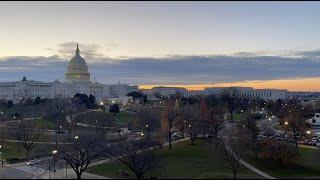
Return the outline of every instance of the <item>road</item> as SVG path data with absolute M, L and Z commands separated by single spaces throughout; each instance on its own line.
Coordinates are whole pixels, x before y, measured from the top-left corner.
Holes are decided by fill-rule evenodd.
M 18 169 L 16 169 L 12 167 L 0 167 L 0 179 L 30 179 L 34 176 L 33 175 L 24 171 L 22 171 Z

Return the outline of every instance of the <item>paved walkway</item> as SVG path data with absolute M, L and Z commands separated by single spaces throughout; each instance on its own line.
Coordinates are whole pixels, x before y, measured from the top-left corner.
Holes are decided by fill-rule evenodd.
M 52 142 L 50 141 L 46 142 L 42 141 L 37 141 L 39 142 L 33 142 L 36 144 L 56 144 L 56 142 Z M 18 140 L 8 139 L 4 139 L 4 141 L 9 142 L 20 142 Z M 59 145 L 71 145 L 74 143 L 60 142 L 59 141 Z M 31 141 L 26 141 L 29 142 Z
M 68 168 L 66 173 L 66 169 L 60 169 L 55 172 L 51 172 L 49 173 L 47 172 L 39 177 L 39 178 L 44 179 L 76 179 L 77 176 L 76 175 L 72 168 Z M 83 179 L 112 179 L 110 178 L 93 174 L 85 172 L 84 172 L 81 177 Z
M 265 173 L 258 169 L 246 162 L 241 159 L 238 161 L 245 167 L 259 175 L 265 178 L 270 179 L 277 179 Z
M 19 170 L 16 169 L 11 167 L 0 167 L 0 179 L 31 179 L 33 177 L 32 174 Z
M 299 144 L 298 146 L 301 147 L 305 148 L 314 149 L 320 150 L 320 148 L 315 146 L 311 146 Z

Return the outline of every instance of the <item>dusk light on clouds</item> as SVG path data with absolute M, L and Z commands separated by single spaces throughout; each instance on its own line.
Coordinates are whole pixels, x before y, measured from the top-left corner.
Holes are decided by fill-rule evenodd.
M 119 81 L 132 84 L 147 85 L 169 84 L 174 85 L 201 85 L 220 84 L 243 81 L 243 85 L 258 86 L 246 82 L 257 81 L 265 81 L 265 87 L 286 88 L 293 90 L 320 90 L 320 86 L 313 86 L 320 76 L 320 26 L 318 22 L 320 18 L 320 2 L 0 2 L 0 65 L 1 81 L 8 81 L 20 79 L 24 75 L 36 80 L 47 81 L 62 79 L 68 62 L 74 52 L 75 44 L 78 43 L 91 71 L 92 76 L 101 82 L 112 83 Z M 302 86 L 298 85 L 301 78 L 308 79 L 309 84 Z M 282 80 L 280 84 L 272 80 Z

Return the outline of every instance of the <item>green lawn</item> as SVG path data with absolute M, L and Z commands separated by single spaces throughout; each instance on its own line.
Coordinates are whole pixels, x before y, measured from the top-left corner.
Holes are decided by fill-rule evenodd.
M 219 158 L 216 154 L 213 149 L 209 148 L 203 141 L 198 141 L 196 145 L 190 145 L 189 141 L 173 145 L 174 150 L 169 150 L 165 147 L 156 151 L 157 162 L 159 163 L 159 168 L 156 169 L 147 174 L 145 177 L 155 176 L 157 178 L 233 178 L 232 171 L 230 168 L 226 167 L 224 161 Z M 124 167 L 120 162 L 116 161 L 115 162 L 103 164 L 91 167 L 88 170 L 88 172 L 108 177 L 115 178 L 127 178 L 134 177 L 132 174 L 128 177 L 124 177 L 121 175 L 121 171 Z M 239 177 L 242 178 L 261 178 L 261 177 L 248 170 L 242 167 L 239 171 Z M 129 172 L 127 168 L 125 169 Z
M 312 149 L 300 147 L 299 151 L 300 157 L 292 163 L 284 167 L 281 167 L 278 162 L 271 160 L 260 160 L 256 161 L 252 159 L 248 159 L 248 160 L 251 164 L 256 166 L 259 169 L 275 177 L 276 178 L 284 178 L 288 179 L 297 178 L 297 179 L 302 178 L 320 178 L 320 151 L 316 149 Z
M 117 113 L 115 116 L 116 122 L 119 123 L 130 123 L 135 117 L 135 113 L 131 112 L 119 112 L 121 113 Z
M 117 124 L 118 123 L 128 123 L 132 122 L 135 117 L 135 113 L 134 112 L 122 111 L 123 112 L 116 113 L 115 117 L 113 114 L 114 113 L 111 113 L 106 110 L 105 113 L 107 113 L 109 115 L 113 116 L 115 119 Z
M 236 121 L 240 121 L 243 120 L 246 115 L 245 113 L 236 113 L 233 115 L 233 119 Z
M 19 148 L 17 144 L 16 143 L 8 142 L 6 143 L 5 144 L 3 148 L 2 146 L 2 158 L 7 160 L 10 159 L 8 160 L 15 159 L 21 159 L 25 158 L 25 154 L 22 148 L 19 151 Z
M 19 147 L 17 143 L 13 142 L 5 142 L 4 146 L 3 146 L 1 151 L 2 153 L 2 158 L 9 163 L 15 163 L 19 162 L 27 160 L 26 159 L 26 152 L 24 148 L 23 147 Z M 52 151 L 55 147 L 55 145 L 53 144 L 37 144 L 32 151 L 29 152 L 29 159 L 36 159 L 41 157 L 48 156 Z M 60 143 L 59 147 L 60 149 L 64 149 L 69 147 L 71 145 L 61 145 Z
M 46 119 L 39 118 L 34 120 L 33 120 L 36 124 L 42 127 L 44 127 L 50 129 L 55 128 L 55 123 Z
M 29 122 L 34 122 L 34 124 L 35 124 L 46 129 L 51 129 L 55 127 L 55 123 L 49 120 L 41 118 L 35 118 L 37 119 L 29 120 L 23 120 L 26 121 L 26 125 L 28 121 Z M 17 122 L 12 122 L 7 125 L 11 126 L 18 126 L 18 122 L 16 121 Z

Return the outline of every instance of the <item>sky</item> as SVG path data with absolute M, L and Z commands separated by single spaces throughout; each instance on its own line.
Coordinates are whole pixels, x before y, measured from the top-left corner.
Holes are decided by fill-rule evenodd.
M 233 84 L 261 88 L 283 88 L 291 90 L 300 90 L 319 91 L 320 65 L 320 2 L 190 2 L 105 2 L 85 1 L 77 2 L 0 2 L 0 81 L 8 81 L 20 79 L 24 74 L 31 79 L 46 81 L 51 81 L 57 79 L 63 80 L 68 61 L 74 54 L 75 44 L 79 43 L 82 55 L 86 60 L 93 78 L 104 83 L 112 83 L 119 82 L 146 85 L 181 85 L 197 89 L 205 86 Z

